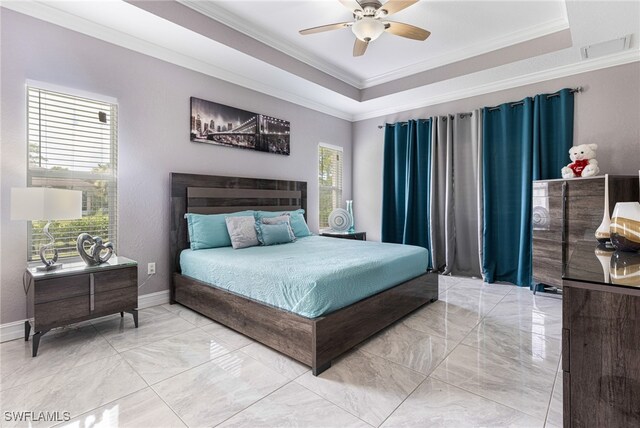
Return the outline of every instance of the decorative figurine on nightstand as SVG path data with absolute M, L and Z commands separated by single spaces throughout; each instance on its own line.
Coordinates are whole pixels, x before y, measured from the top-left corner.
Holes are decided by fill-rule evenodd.
M 91 237 L 91 235 L 87 233 L 81 233 L 77 239 L 77 249 L 80 256 L 87 265 L 92 266 L 98 265 L 107 262 L 112 255 L 114 250 L 112 242 L 103 243 L 101 237 Z M 86 248 L 86 244 L 90 245 L 88 252 Z M 104 251 L 106 251 L 106 255 L 102 255 Z
M 351 200 L 347 200 L 346 203 L 346 209 L 349 214 L 351 218 L 350 226 L 348 230 L 349 233 L 354 233 L 355 231 L 355 224 L 353 212 L 353 201 Z

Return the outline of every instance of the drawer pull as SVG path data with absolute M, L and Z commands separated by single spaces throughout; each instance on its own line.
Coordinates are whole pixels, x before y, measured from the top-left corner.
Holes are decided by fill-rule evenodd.
M 93 312 L 95 308 L 95 284 L 94 275 L 92 272 L 90 275 L 90 311 Z

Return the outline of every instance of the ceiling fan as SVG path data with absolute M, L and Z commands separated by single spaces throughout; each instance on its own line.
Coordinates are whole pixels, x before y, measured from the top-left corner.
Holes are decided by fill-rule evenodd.
M 404 9 L 418 2 L 420 0 L 388 0 L 383 4 L 377 0 L 338 0 L 353 13 L 354 21 L 326 25 L 300 30 L 300 35 L 305 35 L 341 29 L 350 27 L 356 38 L 353 50 L 353 56 L 362 56 L 365 52 L 369 43 L 377 38 L 384 32 L 411 39 L 423 41 L 432 33 L 421 28 L 404 23 L 389 21 L 387 17 Z

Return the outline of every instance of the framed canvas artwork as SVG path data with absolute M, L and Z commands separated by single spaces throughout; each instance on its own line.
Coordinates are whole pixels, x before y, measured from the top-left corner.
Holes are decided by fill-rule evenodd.
M 191 97 L 191 123 L 190 140 L 194 142 L 240 148 L 284 155 L 290 155 L 290 123 L 284 120 L 261 114 L 251 112 L 209 101 Z

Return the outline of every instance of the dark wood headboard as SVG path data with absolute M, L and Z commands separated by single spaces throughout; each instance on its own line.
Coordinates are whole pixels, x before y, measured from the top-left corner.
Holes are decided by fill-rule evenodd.
M 171 272 L 180 272 L 179 257 L 181 251 L 189 247 L 187 228 L 184 216 L 187 213 L 212 214 L 227 213 L 245 210 L 281 211 L 295 210 L 300 208 L 305 209 L 305 219 L 307 206 L 307 182 L 297 181 L 221 176 L 197 175 L 193 174 L 171 173 L 171 209 L 170 254 Z M 173 279 L 172 281 L 172 296 L 173 300 Z

